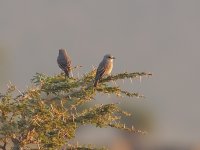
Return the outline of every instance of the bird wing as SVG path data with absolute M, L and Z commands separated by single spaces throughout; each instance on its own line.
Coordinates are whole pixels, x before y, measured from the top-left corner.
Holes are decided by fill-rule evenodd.
M 103 74 L 104 76 L 105 71 L 105 67 L 106 67 L 104 62 L 101 62 L 99 65 L 99 66 L 97 70 L 95 80 L 100 80 L 98 79 L 102 78 Z
M 58 64 L 61 69 L 62 69 L 66 68 L 67 64 L 67 63 L 65 59 L 59 59 L 61 58 L 57 59 Z
M 69 57 L 65 56 L 63 58 L 63 56 L 59 58 L 58 57 L 57 61 L 60 68 L 64 70 L 70 70 L 71 66 L 71 61 Z

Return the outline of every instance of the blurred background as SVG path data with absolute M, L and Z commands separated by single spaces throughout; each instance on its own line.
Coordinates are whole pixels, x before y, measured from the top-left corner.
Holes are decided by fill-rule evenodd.
M 129 125 L 133 124 L 149 131 L 149 135 L 140 137 L 127 135 L 109 128 L 105 129 L 98 129 L 88 126 L 79 130 L 77 140 L 82 143 L 108 144 L 113 149 L 125 149 L 125 147 L 119 148 L 119 145 L 127 145 L 127 141 L 131 143 L 127 149 L 134 149 L 131 147 L 149 146 L 153 149 L 190 149 L 197 150 L 200 139 L 200 111 L 199 90 L 200 62 L 199 58 L 200 54 L 200 1 L 196 0 L 101 0 L 98 1 L 90 0 L 79 1 L 75 0 L 63 0 L 57 1 L 51 0 L 35 1 L 17 0 L 19 1 L 4 0 L 0 0 L 0 88 L 2 93 L 6 88 L 6 84 L 10 81 L 15 84 L 23 91 L 30 85 L 30 80 L 36 72 L 53 75 L 61 72 L 56 62 L 59 48 L 66 48 L 72 59 L 74 65 L 83 65 L 80 71 L 81 74 L 91 70 L 93 66 L 97 67 L 104 54 L 111 53 L 117 58 L 114 64 L 113 74 L 126 71 L 133 72 L 144 71 L 153 73 L 153 77 L 147 79 L 143 79 L 141 83 L 135 79 L 132 84 L 128 79 L 123 85 L 121 81 L 116 84 L 122 85 L 127 90 L 143 93 L 146 98 L 141 100 L 135 99 L 128 99 L 121 104 L 124 109 L 133 113 L 132 119 L 123 120 Z M 106 103 L 110 101 L 119 102 L 120 100 L 115 97 L 105 97 L 96 101 L 97 103 Z M 78 76 L 75 72 L 74 76 Z

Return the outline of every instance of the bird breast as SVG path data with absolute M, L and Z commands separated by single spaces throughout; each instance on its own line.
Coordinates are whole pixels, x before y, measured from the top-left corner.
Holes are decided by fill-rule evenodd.
M 108 61 L 105 69 L 105 75 L 110 75 L 112 71 L 113 67 L 113 61 Z

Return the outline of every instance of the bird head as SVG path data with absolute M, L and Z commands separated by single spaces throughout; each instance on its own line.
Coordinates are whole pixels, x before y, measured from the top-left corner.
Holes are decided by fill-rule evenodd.
M 62 48 L 60 49 L 59 50 L 59 54 L 63 54 L 66 53 L 66 49 Z
M 106 54 L 104 57 L 104 59 L 109 60 L 117 59 L 115 57 L 110 54 Z

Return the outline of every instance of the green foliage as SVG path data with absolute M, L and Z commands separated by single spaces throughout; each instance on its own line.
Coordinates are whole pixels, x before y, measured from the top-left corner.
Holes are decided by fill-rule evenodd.
M 89 124 L 98 127 L 111 127 L 135 133 L 140 131 L 133 128 L 129 128 L 120 122 L 120 118 L 124 116 L 129 116 L 130 114 L 120 109 L 117 103 L 115 104 L 101 104 L 93 106 L 90 108 L 83 108 L 82 106 L 88 102 L 94 100 L 97 94 L 97 93 L 112 94 L 117 96 L 140 97 L 139 93 L 132 93 L 127 91 L 123 91 L 119 86 L 110 86 L 109 82 L 127 78 L 136 78 L 140 76 L 149 76 L 152 74 L 144 73 L 127 73 L 127 72 L 108 77 L 101 80 L 96 88 L 94 88 L 93 83 L 96 69 L 92 71 L 86 74 L 81 78 L 65 78 L 63 74 L 56 75 L 51 77 L 46 75 L 37 73 L 31 81 L 35 84 L 22 94 L 14 85 L 10 84 L 5 94 L 0 96 L 0 141 L 2 144 L 0 147 L 2 149 L 6 149 L 6 144 L 10 141 L 12 141 L 13 145 L 12 149 L 27 149 L 32 145 L 36 146 L 36 149 L 53 149 L 51 150 L 59 149 L 65 145 L 67 149 L 90 150 L 97 149 L 90 146 L 85 146 L 69 145 L 69 141 L 75 137 L 75 132 L 80 126 Z M 19 95 L 15 94 L 19 91 Z

